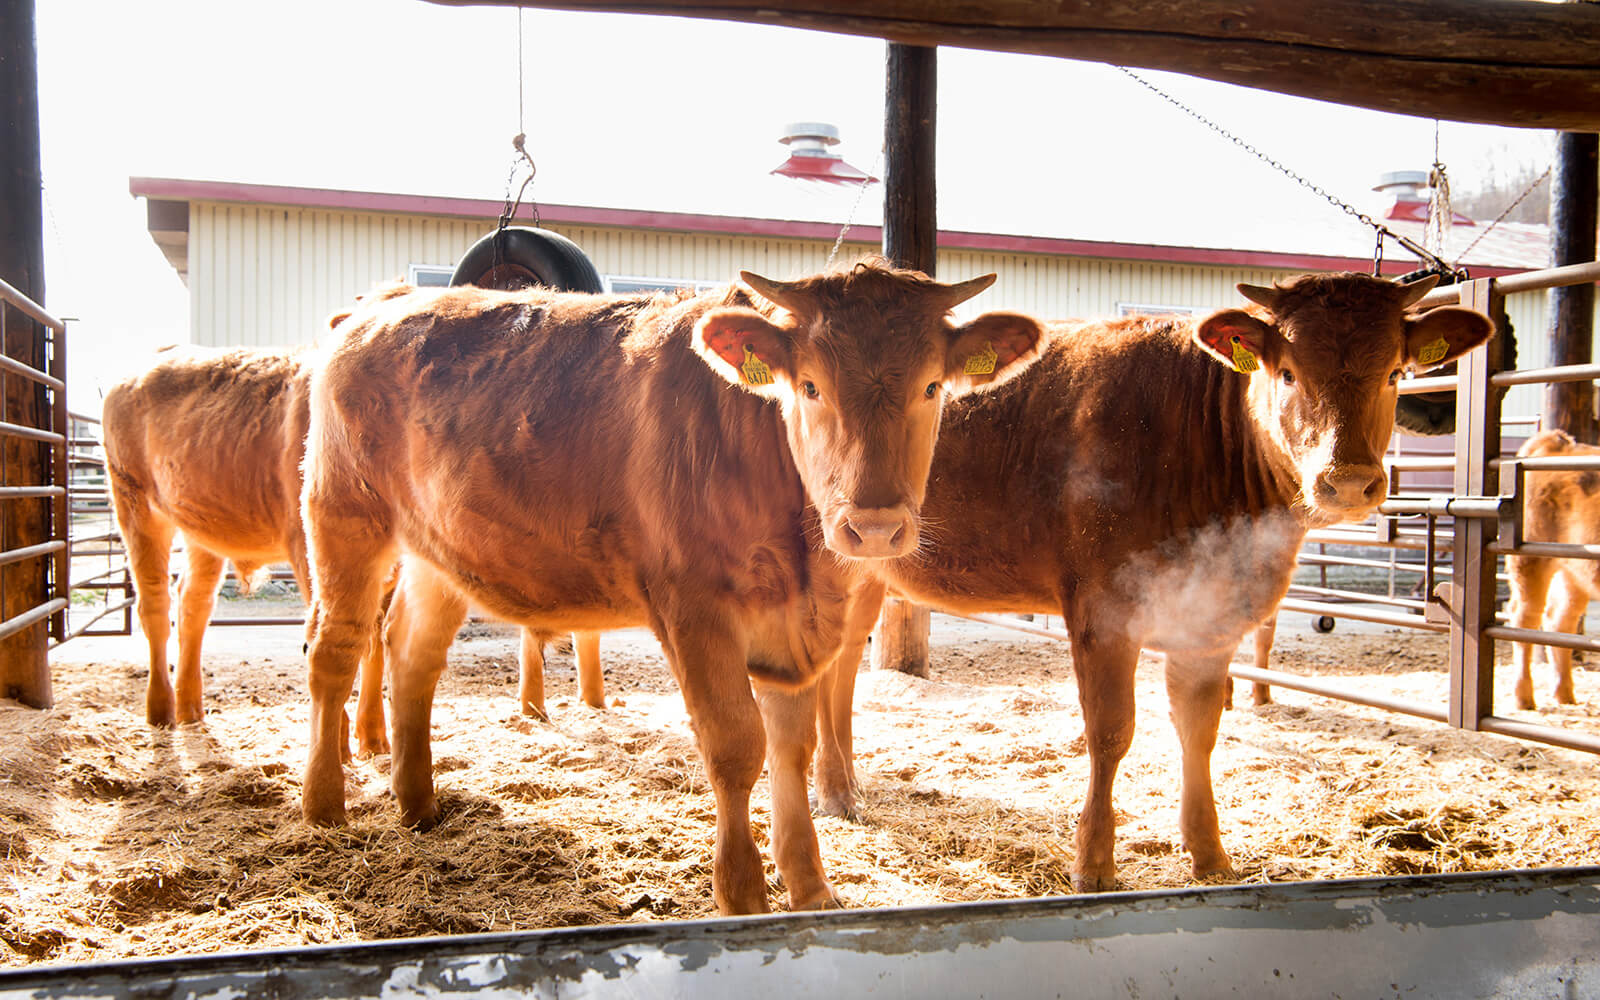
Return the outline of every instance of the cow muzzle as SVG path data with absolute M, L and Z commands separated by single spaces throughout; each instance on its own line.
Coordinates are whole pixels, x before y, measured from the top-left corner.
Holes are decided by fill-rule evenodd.
M 1387 488 L 1387 479 L 1382 466 L 1373 464 L 1339 466 L 1323 470 L 1315 479 L 1312 498 L 1316 506 L 1322 510 L 1349 518 L 1363 515 L 1369 512 L 1384 500 Z
M 874 508 L 847 506 L 831 521 L 826 539 L 829 547 L 846 556 L 858 559 L 878 559 L 899 557 L 910 553 L 917 545 L 918 533 L 916 519 L 908 505 L 901 504 L 892 507 Z

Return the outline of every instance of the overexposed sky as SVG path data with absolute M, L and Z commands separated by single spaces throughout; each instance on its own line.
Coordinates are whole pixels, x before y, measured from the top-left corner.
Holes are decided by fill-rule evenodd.
M 187 292 L 146 232 L 143 205 L 127 194 L 130 174 L 499 199 L 503 196 L 518 119 L 517 12 L 504 7 L 451 8 L 414 0 L 285 0 L 265 6 L 194 0 L 40 0 L 38 14 L 48 310 L 71 318 L 69 366 L 74 408 L 98 411 L 98 388 L 151 347 L 187 339 Z M 705 20 L 527 10 L 523 14 L 523 127 L 540 170 L 532 193 L 545 202 L 667 209 L 709 204 L 785 159 L 777 138 L 789 120 L 822 120 L 839 126 L 846 160 L 872 170 L 881 149 L 885 44 L 878 40 Z M 1105 238 L 1124 220 L 1143 233 L 1154 220 L 1201 232 L 1217 212 L 1312 213 L 1335 211 L 1105 65 L 941 48 L 938 168 L 941 225 L 953 228 Z M 1149 72 L 1160 85 L 1270 155 L 1367 212 L 1380 207 L 1369 189 L 1383 170 L 1425 169 L 1434 157 L 1435 123 Z M 1549 164 L 1550 132 L 1443 123 L 1438 142 L 1458 192 L 1472 188 L 1491 162 Z

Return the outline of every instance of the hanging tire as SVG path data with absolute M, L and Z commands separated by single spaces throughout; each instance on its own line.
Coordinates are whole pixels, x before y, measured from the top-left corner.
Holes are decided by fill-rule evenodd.
M 1315 631 L 1324 634 L 1331 633 L 1334 629 L 1337 621 L 1332 616 L 1322 615 L 1314 619 L 1312 624 Z
M 469 248 L 461 258 L 451 278 L 451 285 L 475 285 L 481 287 L 507 289 L 542 286 L 557 290 L 597 293 L 605 290 L 600 275 L 586 254 L 572 241 L 548 230 L 523 227 L 509 227 L 488 234 Z

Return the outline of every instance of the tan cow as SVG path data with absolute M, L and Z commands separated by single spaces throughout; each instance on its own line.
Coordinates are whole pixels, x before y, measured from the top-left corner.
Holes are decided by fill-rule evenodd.
M 1590 560 L 1511 555 L 1508 559 L 1511 595 L 1510 616 L 1513 627 L 1575 633 L 1591 598 L 1600 596 L 1600 563 Z M 1529 471 L 1526 475 L 1523 521 L 1523 541 L 1594 545 L 1600 542 L 1600 472 Z M 1579 443 L 1563 430 L 1547 430 L 1528 439 L 1516 453 L 1521 457 L 1600 455 L 1600 447 Z M 1555 677 L 1553 696 L 1559 704 L 1573 704 L 1572 651 L 1564 647 L 1546 646 Z M 1518 676 L 1515 692 L 1518 708 L 1534 709 L 1531 644 L 1518 642 L 1513 644 L 1514 662 Z
M 137 612 L 151 652 L 146 715 L 153 726 L 193 722 L 202 719 L 201 645 L 226 559 L 232 561 L 245 587 L 260 566 L 288 561 L 302 595 L 310 595 L 305 539 L 299 514 L 303 445 L 309 417 L 309 353 L 298 349 L 221 351 L 186 348 L 165 350 L 153 366 L 116 384 L 106 395 L 101 417 L 113 505 L 127 551 L 137 596 Z M 382 703 L 382 650 L 375 643 L 364 661 L 356 724 L 357 749 L 364 755 L 389 752 Z M 184 535 L 187 564 L 179 582 L 177 690 L 169 676 L 169 555 L 176 532 Z
M 519 650 L 519 674 L 521 710 L 524 714 L 548 721 L 544 690 L 544 647 L 554 636 L 524 628 L 522 632 Z M 573 632 L 572 640 L 578 675 L 580 696 L 584 703 L 595 708 L 605 709 L 603 673 L 599 655 L 599 634 L 594 632 Z
M 1408 317 L 1404 311 L 1432 286 L 1432 279 L 1403 286 L 1358 274 L 1310 275 L 1273 288 L 1238 286 L 1254 308 L 1221 310 L 1196 321 L 1152 316 L 1058 327 L 1042 360 L 994 392 L 960 401 L 946 413 L 922 516 L 937 526 L 914 557 L 877 564 L 892 590 L 923 603 L 967 613 L 1009 611 L 1062 614 L 1070 634 L 1090 761 L 1089 786 L 1077 832 L 1073 879 L 1080 892 L 1114 886 L 1112 782 L 1133 735 L 1134 668 L 1141 648 L 1164 651 L 1171 710 L 1183 750 L 1180 828 L 1197 876 L 1230 872 L 1213 801 L 1209 764 L 1228 682 L 1228 663 L 1241 638 L 1271 613 L 1288 586 L 1302 537 L 1309 528 L 1364 516 L 1383 500 L 1387 484 L 1381 461 L 1395 412 L 1396 382 L 1404 368 L 1439 365 L 1483 342 L 1491 332 L 1487 317 L 1456 307 Z M 849 795 L 849 774 L 827 773 L 851 755 L 847 746 L 819 756 L 818 797 Z M 830 679 L 824 742 L 849 708 L 850 670 Z
M 427 289 L 361 304 L 314 381 L 304 501 L 321 622 L 311 645 L 312 733 L 302 804 L 307 820 L 334 824 L 345 817 L 336 719 L 370 630 L 384 570 L 401 550 L 408 554 L 385 629 L 394 716 L 393 786 L 404 822 L 426 826 L 437 818 L 428 735 L 433 691 L 468 599 L 505 620 L 548 631 L 652 627 L 680 686 L 718 804 L 712 891 L 723 913 L 768 909 L 761 859 L 749 824 L 749 795 L 766 759 L 772 776 L 772 851 L 794 908 L 832 904 L 807 803 L 806 772 L 815 744 L 815 680 L 841 648 L 847 603 L 872 584 L 871 564 L 916 549 L 922 501 L 944 399 L 1012 374 L 1033 358 L 1042 330 L 1026 316 L 992 313 L 953 327 L 947 311 L 992 283 L 993 275 L 951 286 L 872 262 L 847 270 L 786 283 L 743 274 L 749 286 L 684 298 L 595 296 L 546 290 Z

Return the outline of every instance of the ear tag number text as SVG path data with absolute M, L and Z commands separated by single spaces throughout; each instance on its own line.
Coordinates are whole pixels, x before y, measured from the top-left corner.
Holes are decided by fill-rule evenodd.
M 745 359 L 740 367 L 743 380 L 748 384 L 754 386 L 763 386 L 772 384 L 774 380 L 769 366 L 755 354 L 751 345 L 747 343 L 744 347 Z
M 1232 361 L 1237 371 L 1244 374 L 1249 374 L 1258 370 L 1259 364 L 1256 357 L 1241 341 L 1236 335 L 1232 340 Z
M 998 356 L 991 342 L 986 342 L 983 349 L 967 358 L 964 365 L 964 373 L 968 375 L 991 375 L 996 371 Z
M 1444 338 L 1441 337 L 1423 346 L 1418 356 L 1418 363 L 1425 365 L 1432 365 L 1443 359 L 1450 349 Z

